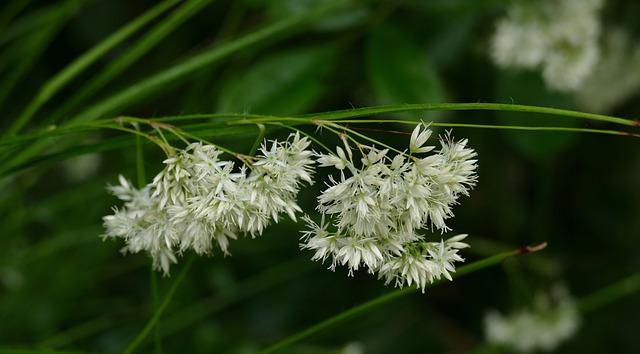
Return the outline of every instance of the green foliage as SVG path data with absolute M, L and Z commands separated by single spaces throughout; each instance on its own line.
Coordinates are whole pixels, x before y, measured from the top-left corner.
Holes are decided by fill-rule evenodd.
M 404 33 L 399 29 L 385 25 L 377 28 L 372 32 L 368 41 L 367 58 L 368 76 L 377 101 L 382 104 L 417 103 L 433 103 L 442 102 L 444 96 L 442 84 L 435 70 L 429 60 L 425 48 L 421 48 L 410 38 L 410 34 Z
M 308 112 L 320 99 L 327 88 L 326 77 L 337 61 L 337 48 L 330 46 L 315 45 L 308 47 L 302 47 L 289 51 L 283 51 L 266 57 L 251 65 L 247 72 L 231 81 L 221 89 L 217 107 L 219 112 L 247 112 L 263 114 L 290 115 Z
M 637 120 L 638 100 L 630 100 L 606 115 L 583 112 L 569 96 L 546 88 L 538 72 L 504 70 L 491 63 L 489 37 L 508 2 L 495 0 L 421 1 L 220 0 L 108 1 L 63 0 L 55 2 L 11 0 L 0 3 L 0 303 L 0 353 L 228 353 L 342 353 L 362 347 L 366 353 L 460 352 L 501 353 L 505 349 L 484 344 L 480 322 L 487 308 L 511 309 L 514 304 L 526 304 L 534 291 L 562 279 L 577 297 L 584 322 L 575 339 L 558 348 L 558 353 L 593 352 L 636 353 L 639 281 L 636 236 L 640 229 L 637 182 L 640 177 Z M 144 186 L 162 167 L 166 156 L 157 143 L 163 139 L 177 148 L 200 138 L 237 153 L 252 153 L 262 138 L 273 139 L 297 130 L 313 139 L 315 150 L 333 149 L 340 142 L 325 123 L 340 124 L 341 132 L 400 151 L 406 149 L 407 136 L 418 120 L 436 120 L 431 126 L 439 135 L 452 128 L 456 137 L 466 137 L 479 155 L 480 183 L 463 205 L 455 206 L 454 232 L 470 232 L 466 264 L 458 269 L 454 283 L 442 282 L 419 295 L 413 288 L 391 289 L 363 271 L 349 278 L 343 268 L 330 272 L 299 248 L 301 224 L 284 218 L 259 238 L 234 240 L 229 258 L 217 252 L 179 264 L 171 277 L 149 276 L 149 258 L 142 254 L 122 256 L 118 241 L 101 242 L 102 218 L 116 202 L 104 189 L 117 181 L 118 173 Z M 637 1 L 609 0 L 604 19 L 637 34 Z M 316 183 L 301 192 L 299 205 L 315 218 L 318 192 L 325 188 L 325 169 L 318 169 Z M 72 179 L 69 172 L 87 157 L 100 160 L 85 178 Z M 517 247 L 548 240 L 547 249 L 521 258 L 514 255 L 532 250 Z
M 520 104 L 531 104 L 552 107 L 572 108 L 568 99 L 564 96 L 546 90 L 541 79 L 531 73 L 510 74 L 501 76 L 498 82 L 497 97 L 501 102 L 509 101 Z M 511 144 L 529 158 L 538 162 L 550 161 L 564 151 L 578 139 L 578 133 L 555 134 L 551 133 L 533 134 L 520 134 L 506 131 L 506 136 Z M 554 117 L 544 117 L 533 114 L 526 114 L 518 120 L 519 124 L 528 126 L 557 125 L 568 127 L 579 127 L 579 122 L 572 120 L 566 120 L 558 121 L 562 118 Z M 507 112 L 500 112 L 498 115 L 501 122 L 506 125 L 513 123 L 514 119 Z

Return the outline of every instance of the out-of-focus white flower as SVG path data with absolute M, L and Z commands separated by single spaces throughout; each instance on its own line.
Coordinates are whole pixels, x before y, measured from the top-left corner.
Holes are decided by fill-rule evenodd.
M 363 354 L 365 353 L 365 349 L 363 345 L 361 343 L 357 342 L 351 342 L 346 345 L 341 349 L 339 353 L 342 354 Z
M 177 262 L 177 256 L 190 249 L 201 255 L 210 254 L 215 244 L 227 255 L 229 240 L 237 238 L 240 233 L 258 237 L 272 221 L 278 222 L 281 214 L 286 213 L 294 220 L 300 209 L 296 202 L 297 195 L 303 183 L 312 183 L 312 152 L 308 150 L 309 140 L 293 134 L 284 142 L 272 141 L 270 145 L 264 144 L 250 170 L 243 166 L 237 171 L 232 162 L 219 159 L 222 154 L 215 146 L 194 143 L 164 161 L 165 167 L 149 184 L 139 191 L 120 175 L 120 185 L 109 188 L 111 193 L 126 203 L 122 209 L 114 208 L 114 214 L 104 217 L 105 237 L 118 237 L 126 240 L 123 251 L 133 253 L 145 251 L 152 256 L 155 268 L 168 274 L 170 265 Z
M 485 317 L 485 330 L 487 341 L 494 344 L 506 346 L 519 352 L 526 353 L 538 350 L 551 351 L 573 336 L 579 327 L 580 317 L 575 303 L 568 295 L 564 288 L 555 288 L 550 295 L 542 293 L 537 295 L 531 308 L 518 311 L 506 316 L 494 311 L 488 313 Z
M 409 145 L 412 155 L 398 154 L 390 158 L 388 149 L 381 150 L 371 146 L 357 146 L 363 155 L 358 164 L 354 163 L 352 148 L 345 142 L 345 149 L 338 148 L 336 154 L 322 155 L 319 159 L 321 166 L 334 167 L 339 170 L 339 177 L 330 177 L 330 184 L 318 198 L 319 204 L 317 208 L 323 217 L 320 226 L 309 218 L 305 217 L 308 228 L 303 234 L 301 247 L 315 251 L 313 260 L 331 260 L 330 269 L 335 269 L 336 265 L 347 265 L 350 276 L 363 265 L 370 273 L 376 273 L 388 283 L 393 282 L 395 286 L 414 285 L 422 290 L 435 279 L 445 278 L 451 279 L 450 273 L 455 271 L 453 264 L 464 260 L 458 255 L 458 250 L 467 246 L 462 240 L 466 235 L 458 236 L 446 241 L 428 243 L 418 230 L 425 228 L 448 231 L 445 221 L 453 216 L 452 206 L 458 203 L 459 195 L 467 195 L 477 180 L 477 163 L 475 151 L 467 147 L 467 140 L 455 141 L 448 134 L 440 139 L 441 148 L 428 156 L 423 155 L 436 147 L 424 146 L 432 133 L 425 124 L 419 124 L 413 131 Z
M 100 154 L 87 154 L 63 161 L 62 166 L 65 174 L 71 181 L 76 182 L 84 181 L 96 174 L 100 166 L 101 160 Z
M 599 113 L 606 113 L 634 95 L 640 93 L 640 46 L 630 38 L 628 33 L 621 29 L 615 29 L 605 34 L 603 41 L 601 60 L 589 76 L 580 90 L 575 93 L 576 100 L 579 105 L 589 111 Z
M 492 41 L 492 57 L 497 64 L 503 67 L 531 69 L 541 67 L 545 81 L 550 88 L 560 91 L 575 91 L 579 89 L 601 58 L 598 43 L 601 27 L 599 15 L 604 0 L 555 0 L 553 1 L 519 1 L 512 4 L 505 18 L 498 21 Z

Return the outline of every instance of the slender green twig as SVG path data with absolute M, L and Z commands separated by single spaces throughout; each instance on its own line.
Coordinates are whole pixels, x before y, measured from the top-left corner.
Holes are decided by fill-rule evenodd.
M 333 153 L 333 150 L 332 150 L 319 140 L 310 134 L 309 134 L 302 130 L 296 128 L 292 126 L 281 123 L 264 123 L 279 126 L 296 132 L 305 136 L 319 146 L 323 148 L 326 152 L 331 153 Z
M 193 262 L 194 258 L 190 257 L 185 264 L 182 270 L 169 289 L 161 302 L 157 308 L 154 314 L 137 336 L 130 342 L 128 346 L 124 349 L 123 354 L 130 354 L 141 344 L 148 335 L 152 329 L 154 329 L 173 297 L 176 291 L 188 272 Z
M 144 160 L 144 154 L 143 150 L 142 139 L 140 135 L 136 135 L 136 162 L 137 180 L 138 188 L 143 188 L 146 184 L 146 176 Z M 135 128 L 138 130 L 138 127 Z
M 640 291 L 640 273 L 636 273 L 599 290 L 579 300 L 578 305 L 581 312 L 585 313 L 593 311 L 603 306 L 613 302 L 619 299 L 634 293 Z
M 307 117 L 335 120 L 346 118 L 377 115 L 387 113 L 433 111 L 454 111 L 479 110 L 500 111 L 521 112 L 560 116 L 599 121 L 612 123 L 629 126 L 640 126 L 638 121 L 604 115 L 547 107 L 512 104 L 490 103 L 435 103 L 431 104 L 417 104 L 391 105 L 372 107 L 367 107 L 315 114 L 304 115 Z
M 257 124 L 258 131 L 258 135 L 257 135 L 253 145 L 252 146 L 250 150 L 248 155 L 253 157 L 256 153 L 262 142 L 264 138 L 265 132 L 266 130 L 264 125 L 262 124 Z
M 138 188 L 142 189 L 146 184 L 146 176 L 144 160 L 144 155 L 142 143 L 142 139 L 140 135 L 136 135 L 136 160 L 137 180 Z M 159 297 L 157 279 L 156 273 L 153 269 L 153 267 L 149 267 L 150 277 L 150 286 L 152 302 L 151 308 L 153 312 L 158 309 Z M 161 337 L 159 329 L 160 326 L 159 321 L 154 330 L 154 341 L 156 354 L 162 354 L 162 346 Z M 139 131 L 139 127 L 136 124 L 135 129 Z
M 324 330 L 334 325 L 367 312 L 376 307 L 409 294 L 415 293 L 418 290 L 414 288 L 406 288 L 391 292 L 349 309 L 316 324 L 302 331 L 288 337 L 266 348 L 259 353 L 264 354 L 273 353 L 287 347 L 308 337 Z M 509 257 L 538 251 L 546 247 L 546 243 L 531 247 L 526 247 L 502 253 L 467 265 L 459 268 L 455 273 L 454 278 L 458 278 L 482 269 L 498 264 Z M 436 281 L 431 286 L 442 283 L 442 281 Z

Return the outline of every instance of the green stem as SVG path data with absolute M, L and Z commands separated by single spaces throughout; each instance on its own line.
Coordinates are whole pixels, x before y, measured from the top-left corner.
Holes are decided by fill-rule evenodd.
M 345 118 L 377 115 L 389 113 L 420 111 L 455 111 L 480 110 L 499 111 L 522 112 L 569 117 L 583 119 L 606 122 L 629 126 L 640 126 L 639 121 L 603 115 L 548 107 L 494 103 L 435 103 L 433 104 L 417 104 L 391 105 L 359 108 L 315 114 L 304 115 L 308 117 L 335 120 Z
M 162 315 L 171 301 L 177 289 L 184 279 L 193 262 L 194 258 L 190 257 L 187 261 L 184 267 L 167 292 L 163 300 L 157 308 L 154 314 L 141 331 L 130 343 L 124 350 L 122 354 L 128 354 L 133 353 L 136 348 L 140 345 L 150 332 L 158 323 Z
M 267 124 L 275 125 L 277 126 L 294 131 L 301 134 L 305 136 L 319 146 L 329 153 L 334 153 L 334 152 L 319 140 L 313 136 L 303 131 L 292 126 L 280 123 L 264 123 Z
M 605 287 L 579 300 L 578 307 L 581 313 L 588 313 L 613 302 L 619 299 L 632 294 L 640 290 L 640 273 L 636 273 L 615 283 Z
M 136 135 L 136 162 L 137 180 L 138 188 L 142 189 L 146 184 L 146 177 L 144 161 L 144 155 L 143 148 L 142 139 L 140 135 Z
M 247 155 L 251 156 L 255 155 L 263 140 L 265 135 L 265 130 L 266 132 L 265 126 L 262 124 L 257 124 L 258 130 L 259 130 L 253 145 L 250 150 L 249 154 Z
M 356 306 L 318 323 L 302 331 L 288 337 L 262 350 L 259 354 L 264 354 L 273 353 L 287 347 L 308 337 L 324 330 L 334 325 L 367 312 L 381 305 L 409 294 L 415 293 L 418 290 L 414 288 L 406 288 L 393 291 Z M 544 248 L 545 244 L 533 247 L 527 247 L 506 252 L 475 262 L 459 268 L 454 275 L 455 279 L 482 269 L 498 264 L 508 257 L 534 252 Z M 444 281 L 436 281 L 430 287 L 441 283 Z

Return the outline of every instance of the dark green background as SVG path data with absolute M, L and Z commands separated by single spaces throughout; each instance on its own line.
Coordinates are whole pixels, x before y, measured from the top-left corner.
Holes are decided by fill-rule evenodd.
M 394 302 L 352 321 L 334 327 L 288 350 L 292 353 L 333 353 L 349 342 L 360 342 L 368 353 L 464 353 L 483 343 L 482 317 L 490 307 L 506 311 L 526 303 L 534 291 L 562 281 L 578 299 L 639 269 L 640 205 L 640 150 L 637 139 L 621 136 L 455 129 L 454 136 L 467 137 L 479 155 L 479 185 L 455 210 L 454 232 L 471 234 L 468 261 L 495 253 L 494 243 L 509 247 L 548 241 L 550 246 L 538 255 L 511 260 L 505 264 Z M 405 1 L 350 1 L 348 6 L 307 26 L 289 38 L 263 42 L 162 88 L 160 93 L 118 112 L 143 117 L 208 112 L 242 112 L 287 115 L 383 104 L 446 102 L 491 102 L 529 104 L 577 109 L 570 96 L 547 91 L 538 73 L 501 70 L 491 64 L 488 47 L 494 23 L 510 2 L 482 0 Z M 150 315 L 149 260 L 143 255 L 121 256 L 118 242 L 101 242 L 101 219 L 116 201 L 103 188 L 120 173 L 135 180 L 135 157 L 130 148 L 104 153 L 98 173 L 83 182 L 69 182 L 57 162 L 24 171 L 5 181 L 0 190 L 0 345 L 117 353 L 138 333 Z M 363 271 L 349 279 L 344 269 L 331 272 L 309 260 L 312 253 L 298 250 L 299 226 L 287 221 L 270 228 L 261 238 L 235 241 L 230 247 L 233 257 L 198 258 L 160 323 L 165 353 L 249 353 L 363 301 L 392 290 Z M 78 9 L 55 31 L 46 24 L 0 44 L 0 84 L 23 72 L 0 104 L 2 130 L 18 115 L 42 83 L 88 49 L 153 5 L 154 1 L 96 0 L 78 2 Z M 79 111 L 153 73 L 160 72 L 188 56 L 314 6 L 322 1 L 267 0 L 227 1 L 213 1 L 71 114 Z M 631 296 L 585 315 L 579 334 L 559 348 L 558 353 L 638 353 L 639 296 Z M 468 112 L 432 112 L 394 115 L 407 119 L 497 124 L 588 126 L 582 121 L 520 113 Z M 82 85 L 126 49 L 135 37 L 103 58 L 47 104 L 33 120 L 35 126 L 84 89 Z M 604 27 L 622 26 L 638 41 L 640 2 L 608 1 L 603 15 Z M 21 1 L 3 1 L 0 5 L 0 39 L 22 19 L 44 9 L 66 6 L 70 2 L 30 2 L 11 23 L 5 20 L 10 5 Z M 145 148 L 148 178 L 163 168 L 161 151 L 150 145 Z M 640 109 L 639 93 L 610 114 L 634 119 Z M 238 151 L 248 151 L 255 137 L 216 139 L 219 143 Z M 322 181 L 301 194 L 301 206 L 311 211 Z M 388 133 L 370 134 L 395 146 L 406 146 L 409 138 Z M 53 33 L 38 55 L 30 45 L 42 31 Z M 106 131 L 77 142 L 92 142 L 120 134 Z M 163 294 L 173 278 L 159 280 Z M 139 352 L 153 351 L 150 337 Z M 336 142 L 327 132 L 317 135 L 329 143 Z M 283 136 L 286 132 L 271 130 L 268 137 Z M 73 336 L 55 337 L 58 333 L 71 329 Z M 591 123 L 596 128 L 617 128 Z M 400 129 L 389 124 L 381 129 Z

